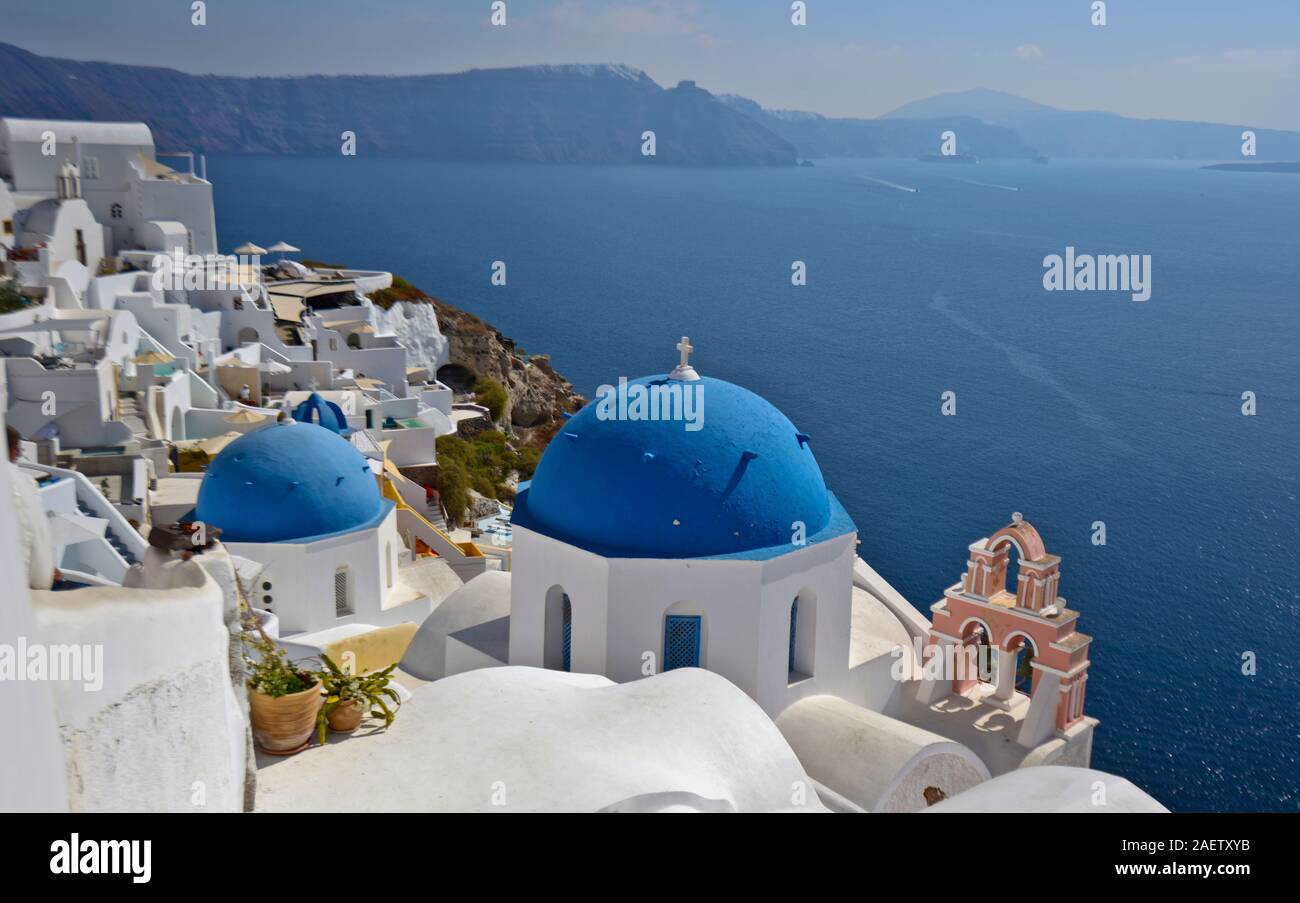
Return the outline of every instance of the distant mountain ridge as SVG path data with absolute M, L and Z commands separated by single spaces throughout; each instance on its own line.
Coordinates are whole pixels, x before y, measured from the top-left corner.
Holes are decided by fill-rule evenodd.
M 803 158 L 842 157 L 914 157 L 939 152 L 941 132 L 951 129 L 957 133 L 959 151 L 983 158 L 1029 159 L 1036 155 L 1036 149 L 1026 142 L 1013 130 L 1003 125 L 986 123 L 972 116 L 952 116 L 942 120 L 902 118 L 884 119 L 830 118 L 819 114 L 785 110 L 768 111 L 752 100 L 734 95 L 719 95 L 721 101 L 744 113 L 793 144 Z
M 688 82 L 666 91 L 642 71 L 619 65 L 536 66 L 423 76 L 327 76 L 252 78 L 188 74 L 169 69 L 46 58 L 0 43 L 0 114 L 19 117 L 104 120 L 141 120 L 150 125 L 159 147 L 188 148 L 207 153 L 339 154 L 344 130 L 356 133 L 358 154 L 456 160 L 610 163 L 651 163 L 641 152 L 643 132 L 655 131 L 655 163 L 712 165 L 794 165 L 795 148 L 751 118 L 737 112 Z
M 1041 154 L 1051 157 L 1179 159 L 1212 160 L 1240 159 L 1241 133 L 1248 128 L 1256 133 L 1260 159 L 1300 159 L 1300 133 L 1233 125 L 1166 120 L 1140 120 L 1102 112 L 1060 110 L 1014 95 L 984 88 L 936 95 L 904 105 L 877 119 L 832 118 L 789 110 L 766 110 L 752 100 L 728 94 L 719 98 L 793 143 L 803 157 L 858 156 L 918 156 L 937 152 L 942 132 L 952 129 L 957 135 L 958 150 L 984 158 L 1023 158 Z
M 878 118 L 883 119 L 932 119 L 954 116 L 968 117 L 993 122 L 1003 122 L 1008 116 L 1021 113 L 1052 110 L 1052 108 L 1013 94 L 981 88 L 958 92 L 947 92 L 907 103 Z
M 915 157 L 938 152 L 941 132 L 956 131 L 958 151 L 989 160 L 1068 157 L 1239 160 L 1243 125 L 1132 119 L 1108 113 L 1058 110 L 1015 95 L 984 89 L 947 93 L 911 102 L 876 119 L 827 117 L 813 112 L 768 109 L 740 95 L 714 95 L 688 81 L 666 90 L 641 70 L 618 64 L 541 65 L 422 76 L 368 76 L 240 77 L 187 74 L 173 69 L 46 58 L 0 42 L 0 115 L 40 118 L 144 121 L 152 128 L 158 147 L 212 153 L 326 155 L 339 154 L 343 130 L 356 133 L 358 154 L 450 160 L 713 165 L 793 165 L 799 157 Z M 1261 160 L 1300 160 L 1300 133 L 1255 128 Z M 656 157 L 641 155 L 643 132 L 655 132 Z

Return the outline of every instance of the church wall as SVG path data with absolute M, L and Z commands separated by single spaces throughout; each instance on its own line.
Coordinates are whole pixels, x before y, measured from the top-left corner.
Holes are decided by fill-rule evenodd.
M 572 615 L 571 670 L 575 672 L 605 674 L 607 657 L 607 606 L 610 595 L 608 562 L 603 558 L 515 525 L 511 567 L 512 581 L 509 664 L 543 667 L 545 656 L 546 591 L 559 584 L 570 597 Z
M 754 653 L 760 666 L 755 699 L 773 717 L 800 698 L 819 693 L 843 693 L 847 684 L 852 606 L 852 566 L 855 536 L 850 534 L 764 562 L 760 603 L 761 629 Z M 813 675 L 790 684 L 789 660 L 790 620 L 792 602 L 797 596 L 815 600 Z
M 610 562 L 609 678 L 621 682 L 643 678 L 643 653 L 654 653 L 654 674 L 664 670 L 664 620 L 666 614 L 701 614 L 700 666 L 730 680 L 752 697 L 756 694 L 758 675 L 756 652 L 758 646 L 761 563 L 752 561 L 714 560 L 617 559 Z
M 397 577 L 397 558 L 402 547 L 395 525 L 395 514 L 391 512 L 379 526 L 308 544 L 288 543 L 229 543 L 225 546 L 234 554 L 266 565 L 255 586 L 247 588 L 254 605 L 265 608 L 263 597 L 270 594 L 272 601 L 269 607 L 279 618 L 281 634 L 287 636 L 355 623 L 385 626 L 411 621 L 418 623 L 431 611 L 430 604 L 411 604 L 385 610 L 381 607 L 389 591 L 386 584 L 385 547 L 392 546 L 395 586 Z M 337 568 L 345 564 L 349 569 L 352 614 L 336 617 L 334 605 L 334 581 Z M 266 582 L 272 583 L 269 591 L 262 588 Z

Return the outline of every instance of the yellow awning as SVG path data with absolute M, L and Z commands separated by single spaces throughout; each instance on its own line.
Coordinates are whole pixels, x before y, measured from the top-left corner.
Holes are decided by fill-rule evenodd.
M 271 293 L 269 298 L 277 319 L 294 323 L 301 323 L 302 315 L 306 305 L 298 298 Z
M 306 300 L 314 297 L 355 291 L 355 284 L 351 282 L 292 282 L 290 283 L 275 283 L 268 286 L 268 291 L 273 295 L 281 295 Z

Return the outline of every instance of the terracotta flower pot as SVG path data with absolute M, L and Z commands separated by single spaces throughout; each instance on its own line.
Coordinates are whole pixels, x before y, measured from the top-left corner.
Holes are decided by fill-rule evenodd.
M 328 726 L 331 731 L 339 733 L 351 733 L 357 729 L 363 717 L 364 712 L 360 705 L 354 703 L 350 705 L 340 706 L 331 711 L 327 716 Z
M 249 688 L 250 714 L 254 736 L 258 746 L 265 752 L 275 755 L 291 755 L 305 749 L 317 724 L 318 713 L 323 701 L 319 680 L 310 689 L 280 697 L 271 697 Z

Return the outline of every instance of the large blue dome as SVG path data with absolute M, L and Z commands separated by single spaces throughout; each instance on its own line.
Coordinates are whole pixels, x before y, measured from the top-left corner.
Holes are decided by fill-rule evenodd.
M 854 526 L 827 488 L 808 441 L 780 411 L 753 392 L 723 380 L 707 378 L 676 384 L 700 393 L 702 416 L 699 430 L 688 430 L 683 420 L 609 419 L 600 415 L 598 399 L 573 416 L 548 445 L 531 482 L 518 495 L 513 520 L 517 525 L 610 557 L 670 558 L 735 556 L 765 550 L 775 553 L 791 548 L 794 522 L 802 521 L 810 542 L 820 534 L 851 532 Z M 669 385 L 665 376 L 653 376 L 629 382 L 627 387 Z
M 198 521 L 221 528 L 223 541 L 262 543 L 300 540 L 360 529 L 377 523 L 388 510 L 388 504 L 380 495 L 369 463 L 349 442 L 333 432 L 314 424 L 291 422 L 272 425 L 244 435 L 223 449 L 208 467 L 202 482 L 194 515 Z

